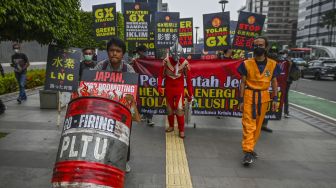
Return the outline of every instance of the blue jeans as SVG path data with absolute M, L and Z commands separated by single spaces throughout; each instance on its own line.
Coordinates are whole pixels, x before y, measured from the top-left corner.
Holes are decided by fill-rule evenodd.
M 19 95 L 18 99 L 24 100 L 28 99 L 27 98 L 25 91 L 26 75 L 25 73 L 21 74 L 23 73 L 16 73 L 15 71 L 15 76 L 17 80 L 19 87 Z

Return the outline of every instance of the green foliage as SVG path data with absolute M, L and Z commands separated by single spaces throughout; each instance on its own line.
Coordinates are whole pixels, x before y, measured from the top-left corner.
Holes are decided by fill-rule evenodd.
M 75 35 L 79 26 L 80 14 L 79 16 L 80 0 L 27 0 L 23 1 L 13 0 L 0 0 L 0 40 L 23 41 L 30 41 L 35 40 L 42 44 L 47 44 L 54 42 L 61 46 L 70 46 L 69 42 Z
M 122 13 L 118 12 L 117 13 L 117 34 L 120 39 L 125 40 L 124 25 L 124 17 Z
M 103 41 L 97 42 L 95 39 L 94 34 L 95 36 L 93 26 L 94 22 L 92 14 L 92 12 L 87 12 L 81 11 L 80 14 L 80 19 L 79 26 L 76 32 L 76 34 L 72 39 L 70 43 L 71 43 L 71 46 L 80 48 L 84 48 L 89 47 L 94 48 L 105 49 L 106 47 L 105 42 Z
M 7 73 L 6 72 L 5 77 L 0 77 L 0 95 L 13 92 L 18 91 L 18 86 L 14 73 Z M 34 88 L 35 87 L 44 85 L 45 79 L 45 70 L 40 70 L 34 69 L 36 70 L 29 70 L 27 73 L 26 89 Z

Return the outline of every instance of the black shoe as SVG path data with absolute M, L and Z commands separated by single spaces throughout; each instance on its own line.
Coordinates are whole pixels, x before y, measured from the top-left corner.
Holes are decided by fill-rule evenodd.
M 273 130 L 267 127 L 263 126 L 262 125 L 261 130 L 266 132 L 271 133 L 273 132 Z
M 19 98 L 17 98 L 18 105 L 19 104 L 21 104 L 22 100 Z
M 251 153 L 256 160 L 258 157 L 259 157 L 257 153 L 253 151 Z
M 251 152 L 247 152 L 244 157 L 242 163 L 243 165 L 247 167 L 248 166 L 254 162 L 254 158 L 252 153 Z
M 147 121 L 147 125 L 150 126 L 154 126 L 154 122 L 151 121 L 153 120 L 148 119 Z

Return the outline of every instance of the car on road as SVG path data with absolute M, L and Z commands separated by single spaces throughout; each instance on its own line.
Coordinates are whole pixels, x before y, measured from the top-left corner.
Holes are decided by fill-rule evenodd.
M 301 76 L 302 78 L 309 77 L 313 78 L 317 80 L 327 77 L 332 78 L 335 80 L 336 80 L 336 60 L 315 60 L 308 63 L 308 67 L 302 70 L 301 71 Z
M 299 68 L 301 71 L 306 65 L 307 67 L 307 61 L 306 61 L 302 58 L 291 58 L 291 61 L 296 64 Z

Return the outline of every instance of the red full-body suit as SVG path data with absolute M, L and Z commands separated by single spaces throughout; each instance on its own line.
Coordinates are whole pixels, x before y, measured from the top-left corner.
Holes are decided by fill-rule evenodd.
M 176 61 L 171 57 L 170 57 L 163 60 L 163 65 L 160 70 L 158 78 L 158 89 L 161 94 L 162 92 L 162 79 L 165 78 L 165 95 L 167 103 L 167 107 L 169 126 L 170 128 L 174 128 L 174 112 L 175 112 L 178 124 L 179 131 L 184 133 L 184 78 L 186 75 L 186 79 L 188 94 L 188 101 L 191 101 L 193 94 L 191 79 L 190 67 L 189 63 L 186 59 L 182 58 L 179 59 L 178 66 Z

